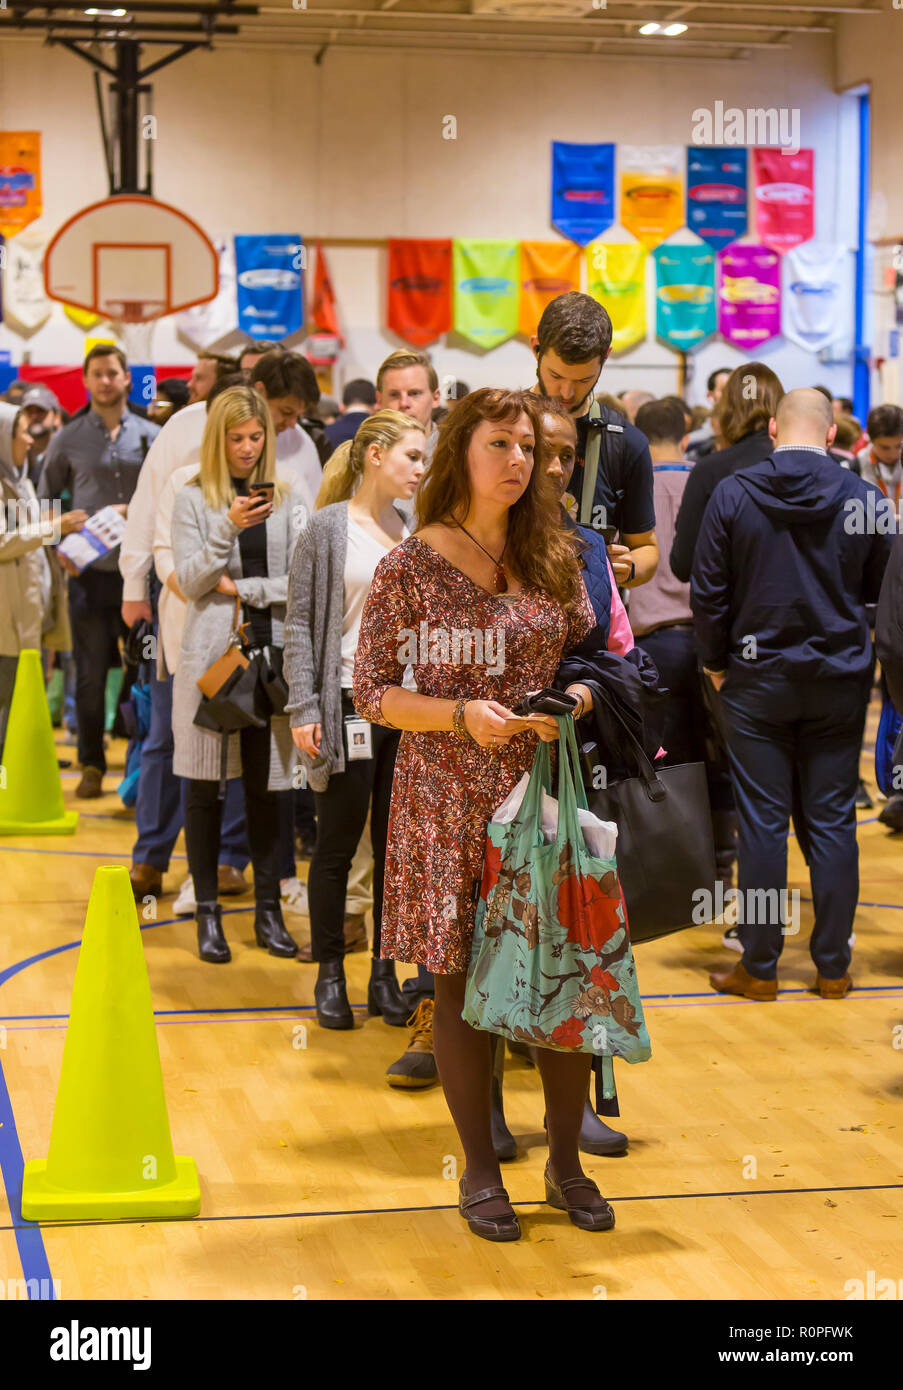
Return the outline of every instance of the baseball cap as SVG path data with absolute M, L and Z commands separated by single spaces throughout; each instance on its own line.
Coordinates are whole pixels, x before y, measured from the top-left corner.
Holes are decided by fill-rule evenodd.
M 60 410 L 60 402 L 54 393 L 46 387 L 41 385 L 31 385 L 24 393 L 18 406 L 23 409 L 32 406 L 38 407 L 46 411 L 51 410 Z

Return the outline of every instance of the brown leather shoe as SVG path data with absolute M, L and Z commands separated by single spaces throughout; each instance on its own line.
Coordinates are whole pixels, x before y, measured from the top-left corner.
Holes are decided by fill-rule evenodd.
M 242 871 L 231 865 L 225 864 L 218 864 L 217 879 L 218 894 L 223 896 L 240 895 L 249 891 L 249 885 Z
M 731 971 L 712 972 L 709 977 L 711 987 L 718 992 L 732 994 L 758 1001 L 772 1001 L 776 999 L 778 986 L 777 980 L 761 980 L 749 974 L 739 961 Z
M 143 863 L 136 863 L 129 869 L 129 876 L 135 900 L 148 896 L 159 896 L 162 892 L 162 873 L 153 866 Z
M 103 775 L 100 769 L 86 765 L 82 771 L 82 777 L 75 791 L 75 796 L 82 799 L 89 799 L 98 798 L 103 795 L 102 783 Z
M 346 915 L 344 922 L 345 954 L 365 951 L 369 948 L 364 914 Z M 312 942 L 308 942 L 300 947 L 297 954 L 297 959 L 305 963 L 313 962 L 312 949 Z
M 840 979 L 826 979 L 817 972 L 815 984 L 815 988 L 823 999 L 837 999 L 845 997 L 852 987 L 853 983 L 848 973 Z

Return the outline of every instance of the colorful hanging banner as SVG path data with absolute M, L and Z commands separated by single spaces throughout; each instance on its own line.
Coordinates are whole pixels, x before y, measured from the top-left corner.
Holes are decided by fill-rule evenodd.
M 581 253 L 578 247 L 565 242 L 531 242 L 520 242 L 520 285 L 519 332 L 529 335 L 534 334 L 542 312 L 551 301 L 564 293 L 580 290 Z
M 623 352 L 645 339 L 647 330 L 646 309 L 646 264 L 648 254 L 644 246 L 636 242 L 607 244 L 599 242 L 586 248 L 587 293 L 606 309 L 611 319 L 613 328 L 612 351 L 616 353 Z
M 238 328 L 253 337 L 278 340 L 300 331 L 304 321 L 302 268 L 304 260 L 302 240 L 299 235 L 266 235 L 234 236 L 235 248 L 238 318 Z
M 214 298 L 182 311 L 177 318 L 178 331 L 193 345 L 200 349 L 208 349 L 238 330 L 238 314 L 235 254 L 231 239 L 215 239 L 214 244 L 218 259 L 218 292 Z
M 496 347 L 518 331 L 519 274 L 519 242 L 456 239 L 453 244 L 454 330 L 484 348 Z
M 452 320 L 451 274 L 452 244 L 450 239 L 388 239 L 388 273 L 387 324 L 392 331 L 414 346 L 422 347 L 434 341 L 451 328 Z
M 310 319 L 312 324 L 320 333 L 334 335 L 339 341 L 339 346 L 344 346 L 344 339 L 339 327 L 335 295 L 321 242 L 317 241 L 316 246 L 316 262 Z
M 40 132 L 0 132 L 0 235 L 8 237 L 18 234 L 42 213 L 41 183 Z
M 47 242 L 45 238 L 29 232 L 7 240 L 5 244 L 5 267 L 3 275 L 3 321 L 13 331 L 24 337 L 29 336 L 44 324 L 51 315 L 52 305 L 45 292 L 43 261 Z
M 756 233 L 762 242 L 782 254 L 814 237 L 814 150 L 802 149 L 791 155 L 778 148 L 755 148 L 753 152 L 753 163 L 756 209 Z
M 682 172 L 685 160 L 683 148 L 678 146 L 621 146 L 619 153 L 620 181 L 620 223 L 648 248 L 652 249 L 684 225 L 683 184 Z
M 832 344 L 852 345 L 854 332 L 854 255 L 843 245 L 811 241 L 788 252 L 784 258 L 783 273 L 784 309 L 783 333 L 789 340 L 813 352 L 818 352 Z
M 722 336 L 742 351 L 755 353 L 763 343 L 781 333 L 781 257 L 769 247 L 754 245 L 733 245 L 722 251 L 718 258 L 718 327 Z
M 585 245 L 610 227 L 614 217 L 614 175 L 615 145 L 610 143 L 578 144 L 552 141 L 552 183 L 551 222 L 564 235 L 580 245 Z
M 656 335 L 671 347 L 685 351 L 694 348 L 716 331 L 715 276 L 715 252 L 705 244 L 659 246 L 653 253 L 656 269 Z
M 747 229 L 747 150 L 743 148 L 689 146 L 687 150 L 687 201 L 686 224 L 691 231 L 716 249 L 720 249 L 744 235 Z

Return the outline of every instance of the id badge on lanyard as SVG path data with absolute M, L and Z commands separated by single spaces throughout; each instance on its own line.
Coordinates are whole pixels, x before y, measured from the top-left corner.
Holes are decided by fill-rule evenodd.
M 345 744 L 346 757 L 348 761 L 365 759 L 370 759 L 372 755 L 372 729 L 370 723 L 356 715 L 344 716 Z

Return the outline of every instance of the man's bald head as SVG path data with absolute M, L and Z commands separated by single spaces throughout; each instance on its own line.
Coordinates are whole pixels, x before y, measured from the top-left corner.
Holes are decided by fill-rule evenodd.
M 831 403 L 819 390 L 812 388 L 799 388 L 786 392 L 777 405 L 774 418 L 769 427 L 769 432 L 776 445 L 787 447 L 806 445 L 827 448 L 833 441 L 836 428 Z

